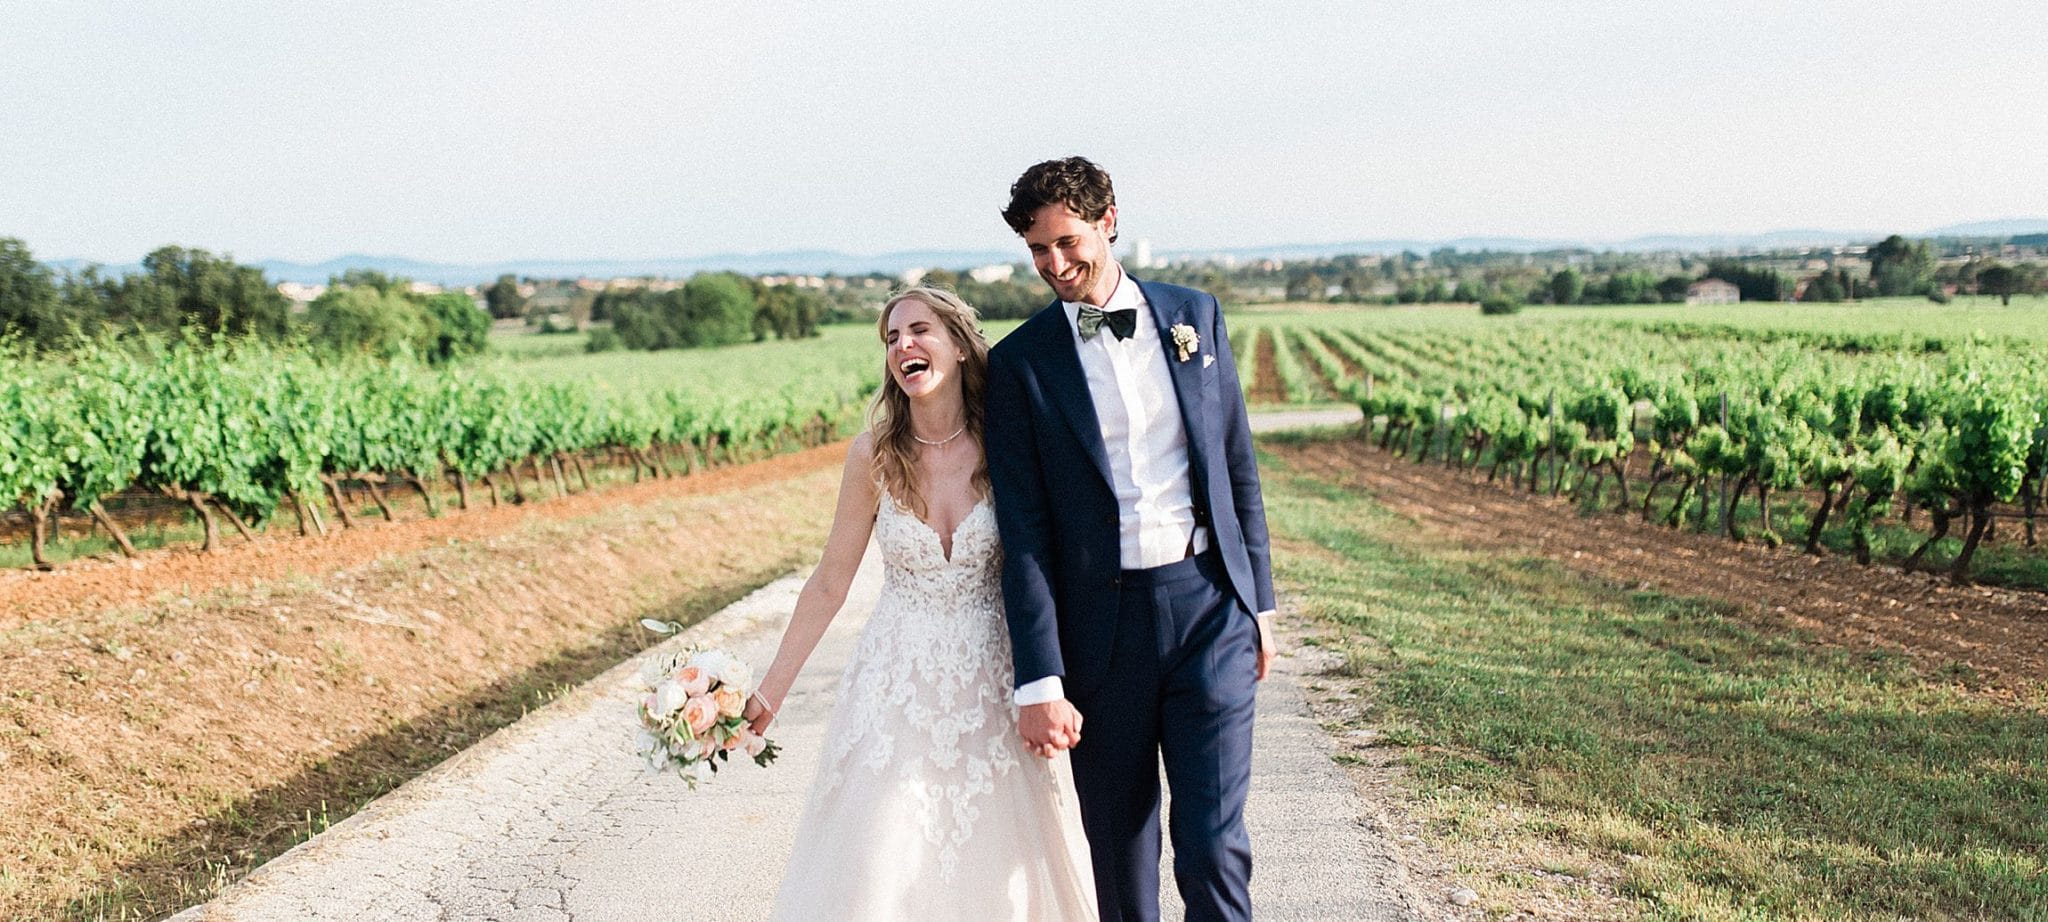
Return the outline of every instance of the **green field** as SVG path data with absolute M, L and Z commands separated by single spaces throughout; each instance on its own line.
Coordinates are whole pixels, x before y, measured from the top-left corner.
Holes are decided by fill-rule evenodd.
M 1995 296 L 1960 296 L 1944 306 L 1922 298 L 1886 298 L 1853 303 L 1752 303 L 1714 306 L 1652 305 L 1552 308 L 1533 308 L 1525 312 L 1530 318 L 1599 318 L 1725 324 L 1743 329 L 1825 333 L 1890 333 L 1964 338 L 1972 334 L 2048 342 L 2048 296 L 2016 296 L 2010 306 L 2002 306 Z

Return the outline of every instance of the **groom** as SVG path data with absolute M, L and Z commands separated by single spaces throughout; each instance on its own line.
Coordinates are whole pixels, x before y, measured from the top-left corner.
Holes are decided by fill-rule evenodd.
M 1174 875 L 1191 920 L 1250 920 L 1251 853 L 1242 813 L 1249 783 L 1255 684 L 1264 678 L 1274 652 L 1268 539 L 1245 406 L 1217 301 L 1205 292 L 1131 278 L 1111 255 L 1118 219 L 1110 177 L 1095 164 L 1078 157 L 1035 164 L 1014 183 L 1004 219 L 1027 243 L 1035 268 L 1058 297 L 991 351 L 985 442 L 1004 554 L 1003 587 L 1015 664 L 1020 733 L 1041 756 L 1069 748 L 1104 922 L 1158 919 L 1160 762 L 1170 788 Z

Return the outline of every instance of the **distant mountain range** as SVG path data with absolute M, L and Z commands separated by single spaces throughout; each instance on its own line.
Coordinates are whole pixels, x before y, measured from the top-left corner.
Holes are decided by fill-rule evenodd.
M 349 255 L 313 264 L 271 260 L 253 262 L 274 280 L 316 284 L 356 267 L 451 287 L 487 282 L 505 274 L 537 278 L 683 277 L 702 271 L 730 270 L 748 274 L 898 274 L 908 269 L 938 267 L 953 269 L 1024 261 L 1022 249 L 1006 250 L 913 250 L 864 255 L 825 250 L 801 250 L 668 258 L 609 260 L 528 259 L 479 264 L 436 263 L 394 256 Z M 1309 259 L 1351 254 L 1425 253 L 1448 246 L 1463 251 L 1532 252 L 1573 249 L 1627 252 L 1725 252 L 1873 243 L 1889 233 L 1816 230 L 1781 230 L 1755 234 L 1642 236 L 1619 241 L 1482 237 L 1442 239 L 1389 239 L 1226 248 L 1157 248 L 1152 255 L 1155 260 L 1231 258 L 1240 261 L 1263 259 Z M 1910 235 L 1917 238 L 1948 237 L 2001 238 L 2048 231 L 2048 217 L 1954 224 Z M 89 260 L 47 260 L 55 268 L 83 268 Z M 117 274 L 138 268 L 132 264 L 103 266 L 104 273 Z

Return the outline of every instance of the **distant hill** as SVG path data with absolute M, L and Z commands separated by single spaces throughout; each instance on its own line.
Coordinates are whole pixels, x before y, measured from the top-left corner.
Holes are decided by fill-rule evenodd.
M 2048 219 L 2033 218 L 2029 219 L 2013 219 L 1957 224 L 1934 229 L 1921 236 L 1934 237 L 2009 237 L 2023 235 L 2048 233 Z
M 255 262 L 274 280 L 318 284 L 353 267 L 451 286 L 486 283 L 503 274 L 540 278 L 660 276 L 683 277 L 702 271 L 730 270 L 752 275 L 786 273 L 855 275 L 876 272 L 894 275 L 913 268 L 963 269 L 982 265 L 1021 262 L 1026 258 L 1021 247 L 1013 250 L 914 250 L 865 255 L 826 250 L 796 250 L 761 253 L 622 260 L 527 259 L 478 264 L 435 263 L 396 256 L 349 255 L 311 264 L 272 260 Z M 1493 237 L 1383 239 L 1220 248 L 1165 247 L 1154 250 L 1155 259 L 1309 259 L 1351 254 L 1385 255 L 1407 251 L 1425 253 L 1448 246 L 1463 252 L 1483 251 L 1528 252 L 1575 250 L 1634 252 L 1722 252 L 1874 243 L 1890 232 L 1790 229 L 1751 234 L 1650 235 L 1614 241 Z M 1908 235 L 1914 237 L 1979 237 L 2000 238 L 2048 232 L 2048 217 L 1955 224 Z M 53 268 L 83 268 L 87 260 L 47 260 Z M 111 276 L 137 269 L 136 263 L 102 266 Z

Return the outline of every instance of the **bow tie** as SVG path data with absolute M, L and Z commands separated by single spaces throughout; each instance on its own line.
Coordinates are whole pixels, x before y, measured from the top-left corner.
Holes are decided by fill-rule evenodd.
M 1095 306 L 1083 304 L 1079 309 L 1077 326 L 1081 337 L 1084 341 L 1093 340 L 1099 333 L 1101 328 L 1106 325 L 1119 340 L 1128 340 L 1135 333 L 1136 309 L 1105 311 Z

